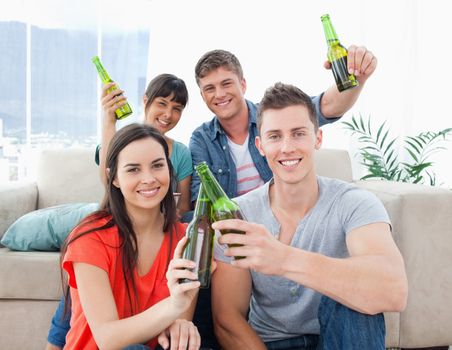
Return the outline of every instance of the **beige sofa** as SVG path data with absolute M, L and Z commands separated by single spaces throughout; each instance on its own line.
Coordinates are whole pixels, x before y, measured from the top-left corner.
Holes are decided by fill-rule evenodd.
M 395 239 L 405 259 L 410 289 L 408 305 L 403 313 L 386 314 L 387 332 L 387 347 L 397 347 L 410 348 L 447 345 L 452 343 L 452 191 L 415 185 L 377 181 L 356 181 L 357 185 L 373 192 L 382 200 L 390 215 L 393 225 Z M 16 252 L 0 247 L 0 349 L 43 349 L 50 321 L 61 294 L 59 263 L 59 254 L 55 252 Z M 0 237 L 17 218 L 30 211 L 55 205 L 73 202 L 92 202 L 101 201 L 102 187 L 99 181 L 98 170 L 94 163 L 92 150 L 50 150 L 42 153 L 39 161 L 38 178 L 35 183 L 0 185 Z M 336 150 L 321 150 L 317 155 L 317 167 L 319 174 L 352 181 L 350 158 L 347 152 Z

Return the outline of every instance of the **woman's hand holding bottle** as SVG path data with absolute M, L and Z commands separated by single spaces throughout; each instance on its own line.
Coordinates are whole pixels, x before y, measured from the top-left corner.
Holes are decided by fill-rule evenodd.
M 197 281 L 198 275 L 191 271 L 195 266 L 194 262 L 186 259 L 182 259 L 182 253 L 188 239 L 184 236 L 178 243 L 175 249 L 173 259 L 170 261 L 166 275 L 168 288 L 170 293 L 170 305 L 181 314 L 187 311 L 193 304 L 197 295 L 201 283 Z M 200 336 L 196 327 L 192 322 L 182 319 L 176 319 L 169 327 L 159 334 L 158 339 L 159 344 L 165 349 L 169 349 L 171 343 L 171 349 L 199 349 L 201 342 Z M 186 283 L 178 283 L 183 279 L 188 279 L 194 281 Z
M 105 123 L 111 123 L 115 124 L 117 119 L 115 111 L 119 108 L 127 104 L 127 99 L 124 94 L 124 91 L 120 89 L 112 89 L 112 87 L 116 86 L 116 82 L 110 82 L 103 85 L 102 88 L 101 101 L 103 121 Z
M 185 312 L 190 307 L 196 296 L 200 285 L 197 274 L 191 271 L 196 265 L 194 262 L 186 259 L 182 259 L 182 254 L 184 247 L 187 242 L 187 237 L 183 237 L 178 243 L 175 249 L 173 258 L 170 262 L 166 275 L 168 287 L 170 292 L 171 304 L 178 310 Z M 178 282 L 183 279 L 193 280 L 193 282 L 183 283 Z

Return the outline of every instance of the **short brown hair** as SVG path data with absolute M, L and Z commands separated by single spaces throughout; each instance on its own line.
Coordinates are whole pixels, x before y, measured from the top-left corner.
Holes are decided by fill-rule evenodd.
M 233 72 L 238 76 L 240 80 L 243 79 L 243 71 L 240 63 L 236 56 L 230 52 L 225 50 L 213 50 L 206 53 L 200 58 L 195 67 L 195 75 L 196 81 L 199 86 L 199 80 L 211 72 L 221 67 L 223 67 Z
M 279 82 L 267 89 L 261 101 L 260 100 L 257 118 L 257 126 L 259 131 L 261 130 L 263 113 L 269 109 L 283 109 L 290 106 L 299 105 L 304 106 L 307 108 L 310 120 L 314 124 L 314 128 L 317 132 L 319 126 L 314 105 L 311 98 L 301 90 L 295 86 Z

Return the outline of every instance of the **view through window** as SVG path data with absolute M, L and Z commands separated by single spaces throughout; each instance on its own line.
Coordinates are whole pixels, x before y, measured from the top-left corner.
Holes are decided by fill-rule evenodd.
M 145 28 L 119 28 L 106 22 L 92 2 L 82 1 L 76 6 L 87 6 L 86 11 L 97 12 L 93 18 L 79 17 L 85 21 L 74 24 L 74 20 L 55 24 L 52 17 L 35 20 L 21 18 L 0 18 L 0 64 L 2 71 L 0 78 L 0 157 L 0 181 L 12 181 L 33 178 L 34 164 L 38 152 L 45 148 L 85 147 L 94 149 L 99 140 L 99 80 L 91 58 L 95 55 L 101 56 L 103 64 L 111 76 L 125 91 L 134 111 L 134 116 L 130 118 L 135 120 L 140 113 L 142 94 L 145 89 L 149 41 L 149 30 Z M 98 0 L 96 5 L 102 5 L 102 1 Z M 21 4 L 32 4 L 23 0 Z

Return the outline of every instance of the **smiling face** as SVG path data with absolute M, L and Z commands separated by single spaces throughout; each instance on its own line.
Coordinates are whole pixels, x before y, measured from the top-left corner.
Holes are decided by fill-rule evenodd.
M 158 142 L 151 138 L 147 137 L 132 142 L 121 150 L 118 157 L 117 172 L 112 184 L 119 188 L 124 197 L 125 205 L 129 213 L 135 212 L 139 210 L 160 210 L 160 204 L 168 191 L 170 184 L 169 168 L 166 159 L 164 149 Z
M 165 134 L 176 126 L 179 121 L 181 117 L 184 106 L 180 103 L 173 101 L 173 94 L 166 97 L 156 97 L 145 110 L 145 123 L 149 124 L 159 130 L 160 133 Z M 145 95 L 144 99 L 144 103 L 146 106 L 147 98 Z
M 294 184 L 315 179 L 314 161 L 313 157 L 316 150 L 320 148 L 322 139 L 322 132 L 320 129 L 316 131 L 314 125 L 310 119 L 308 109 L 302 105 L 293 105 L 282 109 L 268 109 L 263 112 L 262 117 L 262 124 L 260 130 L 260 136 L 256 138 L 256 145 L 260 153 L 267 158 L 267 161 L 273 173 L 275 181 L 290 184 Z
M 244 111 L 247 108 L 244 96 L 246 89 L 246 82 L 244 78 L 240 79 L 236 73 L 223 67 L 221 67 L 210 72 L 204 77 L 199 79 L 199 85 L 202 97 L 208 108 L 221 120 L 226 120 L 230 119 Z

